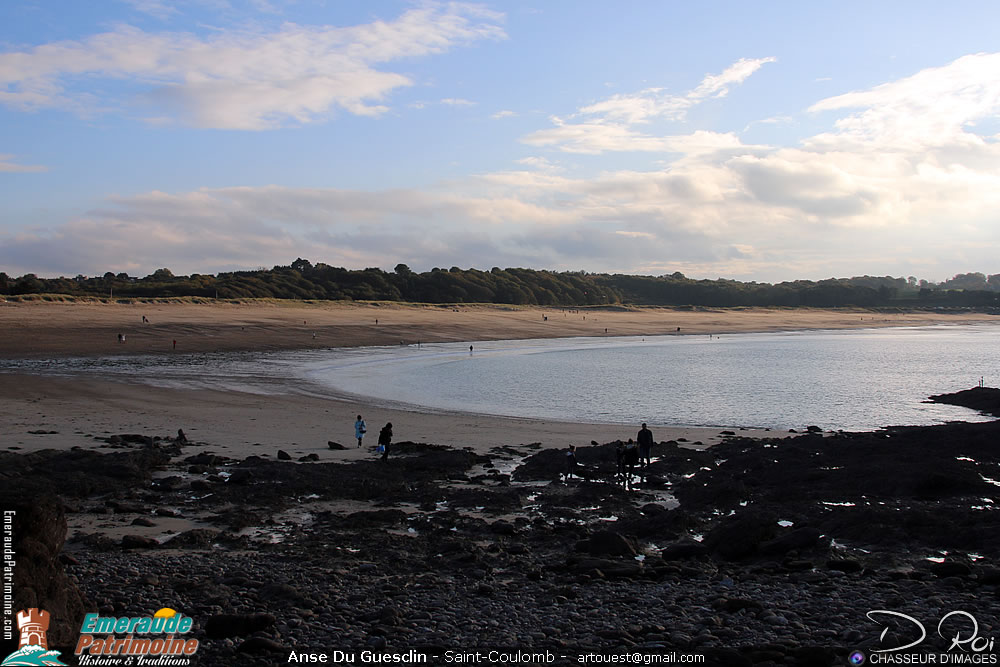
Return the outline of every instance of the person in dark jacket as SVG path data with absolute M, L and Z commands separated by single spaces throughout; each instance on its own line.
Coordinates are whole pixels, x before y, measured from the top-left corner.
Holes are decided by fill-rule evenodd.
M 642 423 L 641 428 L 637 435 L 637 440 L 639 451 L 639 458 L 640 464 L 644 467 L 651 463 L 651 449 L 653 445 L 653 437 L 652 433 L 647 427 L 647 423 Z
M 573 474 L 577 472 L 577 466 L 578 464 L 576 456 L 576 449 L 575 445 L 570 445 L 566 455 L 566 460 L 565 479 L 568 481 Z
M 389 421 L 381 430 L 379 434 L 378 443 L 383 449 L 381 459 L 383 461 L 387 461 L 393 433 L 392 432 L 392 425 Z

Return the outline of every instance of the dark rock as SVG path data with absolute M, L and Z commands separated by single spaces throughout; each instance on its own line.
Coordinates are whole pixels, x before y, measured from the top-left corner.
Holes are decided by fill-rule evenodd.
M 219 538 L 220 532 L 208 529 L 191 529 L 175 536 L 163 543 L 163 546 L 171 548 L 198 547 L 209 547 Z
M 244 469 L 235 469 L 231 474 L 228 481 L 229 484 L 238 485 L 245 485 L 250 484 L 254 477 L 254 473 L 252 471 Z
M 284 450 L 278 450 L 277 455 L 277 460 L 291 460 L 292 458 L 290 454 Z
M 314 453 L 310 453 L 299 458 L 298 461 L 303 462 L 312 462 L 320 460 L 318 454 Z
M 937 577 L 943 578 L 955 576 L 960 577 L 966 577 L 972 573 L 972 569 L 970 565 L 961 561 L 945 560 L 944 562 L 938 563 L 931 563 L 929 567 L 930 571 Z
M 66 538 L 67 526 L 61 504 L 55 497 L 46 494 L 28 495 L 22 489 L 6 484 L 0 485 L 0 507 L 11 512 L 13 542 L 4 544 L 16 553 L 16 565 L 13 569 L 13 581 L 11 606 L 16 610 L 38 608 L 48 611 L 50 615 L 48 638 L 49 646 L 73 646 L 77 641 L 85 610 L 93 608 L 73 581 L 66 574 L 59 556 Z
M 764 608 L 763 604 L 755 600 L 743 598 L 722 598 L 713 603 L 713 606 L 721 609 L 729 613 L 736 613 L 743 609 L 760 610 Z
M 979 572 L 978 580 L 981 585 L 996 585 L 1000 584 L 1000 568 L 991 567 L 989 568 L 985 568 Z
M 813 527 L 802 527 L 784 533 L 766 542 L 760 544 L 759 550 L 762 554 L 771 555 L 782 555 L 792 550 L 800 550 L 815 547 L 820 541 L 823 532 Z
M 607 578 L 633 578 L 641 576 L 644 572 L 642 567 L 637 561 L 615 561 L 597 558 L 580 558 L 568 560 L 565 569 L 574 573 Z
M 777 530 L 777 519 L 773 514 L 755 511 L 746 511 L 726 519 L 704 537 L 704 544 L 711 552 L 729 560 L 736 560 L 749 557 L 757 553 L 761 544 L 772 538 Z
M 328 441 L 328 448 L 332 450 L 347 450 L 348 448 L 341 444 L 333 441 Z
M 147 527 L 153 527 L 157 524 L 155 522 L 145 517 L 138 517 L 131 522 L 131 526 L 132 525 Z
M 690 539 L 683 539 L 666 546 L 661 550 L 661 557 L 666 561 L 670 561 L 686 559 L 707 557 L 709 554 L 709 550 L 703 543 Z
M 185 463 L 193 464 L 197 465 L 214 466 L 219 464 L 223 461 L 222 457 L 205 452 L 199 454 L 190 456 L 184 459 Z
M 832 559 L 827 561 L 826 566 L 829 569 L 849 573 L 860 572 L 863 568 L 863 564 L 856 560 L 845 558 L 841 558 L 839 559 Z
M 586 552 L 596 556 L 611 556 L 634 557 L 638 553 L 635 541 L 614 531 L 605 530 L 594 533 L 586 543 Z
M 140 535 L 131 534 L 122 536 L 121 543 L 122 549 L 153 549 L 161 547 L 159 542 L 152 538 Z
M 951 404 L 966 407 L 1000 417 L 1000 389 L 989 387 L 975 387 L 970 389 L 948 394 L 929 396 L 930 401 L 940 403 Z
M 159 517 L 178 518 L 182 516 L 180 512 L 176 510 L 168 508 L 159 507 L 154 510 L 154 514 Z
M 179 488 L 183 485 L 183 479 L 179 476 L 171 476 L 160 479 L 156 482 L 156 487 L 160 490 L 171 490 Z

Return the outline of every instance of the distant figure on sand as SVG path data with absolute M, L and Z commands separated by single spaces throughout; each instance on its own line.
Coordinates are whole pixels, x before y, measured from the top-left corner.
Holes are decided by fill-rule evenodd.
M 382 448 L 382 452 L 381 461 L 387 461 L 393 433 L 392 432 L 392 425 L 389 421 L 381 430 L 379 436 L 378 443 Z
M 576 456 L 576 445 L 570 445 L 566 455 L 565 478 L 567 482 L 576 471 L 578 463 Z
M 361 415 L 359 414 L 355 423 L 355 436 L 357 440 L 357 444 L 358 448 L 362 448 L 362 441 L 364 436 L 366 432 L 366 424 Z
M 637 435 L 637 439 L 639 451 L 639 458 L 640 462 L 643 467 L 651 463 L 651 449 L 653 445 L 653 436 L 646 423 L 642 423 L 641 428 Z
M 177 342 L 175 338 L 172 342 L 173 344 L 173 349 L 176 349 Z
M 144 314 L 142 317 L 142 323 L 148 323 L 149 321 Z

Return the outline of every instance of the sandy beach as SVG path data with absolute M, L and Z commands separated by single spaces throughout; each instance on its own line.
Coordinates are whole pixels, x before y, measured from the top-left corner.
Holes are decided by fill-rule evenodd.
M 765 331 L 957 324 L 999 321 L 997 316 L 971 313 L 953 314 L 919 312 L 886 314 L 868 311 L 749 309 L 524 309 L 495 306 L 445 307 L 386 304 L 309 303 L 205 304 L 177 303 L 8 303 L 0 303 L 0 357 L 9 359 L 163 353 L 183 353 L 243 350 L 258 351 L 427 342 L 618 335 L 684 335 L 724 334 Z M 169 389 L 114 381 L 99 376 L 83 379 L 4 374 L 0 389 L 0 443 L 23 451 L 93 445 L 93 438 L 118 433 L 170 436 L 182 428 L 191 439 L 209 444 L 224 455 L 238 457 L 284 449 L 296 456 L 316 453 L 324 460 L 350 460 L 371 455 L 365 450 L 331 451 L 327 441 L 352 445 L 354 417 L 361 412 L 373 431 L 389 420 L 395 425 L 396 439 L 486 450 L 494 446 L 539 442 L 549 448 L 634 437 L 636 428 L 460 414 L 425 413 L 377 408 L 351 401 L 295 395 L 264 396 L 237 392 Z M 656 437 L 710 445 L 720 441 L 720 429 L 671 427 L 668 414 L 648 419 L 657 428 Z M 740 434 L 761 437 L 765 432 L 748 430 Z
M 0 498 L 15 514 L 15 550 L 30 567 L 17 567 L 16 605 L 43 605 L 57 619 L 49 634 L 66 657 L 78 639 L 84 611 L 132 617 L 167 605 L 196 619 L 199 665 L 286 665 L 292 652 L 355 649 L 438 651 L 467 646 L 546 648 L 571 657 L 588 649 L 698 652 L 717 665 L 845 665 L 849 650 L 880 646 L 865 609 L 894 609 L 941 618 L 951 608 L 972 609 L 985 636 L 993 636 L 1000 571 L 996 566 L 996 512 L 985 512 L 996 485 L 976 466 L 995 466 L 996 423 L 952 424 L 866 433 L 808 433 L 670 426 L 670 415 L 650 416 L 656 442 L 651 463 L 638 473 L 616 472 L 615 440 L 635 437 L 637 427 L 386 409 L 340 398 L 162 387 L 122 382 L 100 372 L 86 376 L 0 374 Z M 156 353 L 183 353 L 587 335 L 687 334 L 994 322 L 994 316 L 851 311 L 669 310 L 564 311 L 353 305 L 2 304 L 2 357 L 16 359 Z M 353 445 L 353 420 L 364 414 L 372 441 L 382 423 L 393 422 L 395 453 L 388 463 Z M 564 480 L 566 445 L 579 444 L 579 476 Z M 906 600 L 942 600 L 915 609 Z

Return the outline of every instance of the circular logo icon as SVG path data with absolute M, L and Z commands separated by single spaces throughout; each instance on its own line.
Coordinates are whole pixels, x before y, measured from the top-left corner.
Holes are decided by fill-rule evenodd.
M 860 651 L 853 651 L 848 657 L 848 661 L 850 665 L 862 665 L 866 662 L 866 657 L 864 653 Z

